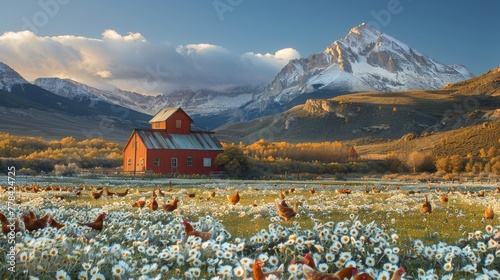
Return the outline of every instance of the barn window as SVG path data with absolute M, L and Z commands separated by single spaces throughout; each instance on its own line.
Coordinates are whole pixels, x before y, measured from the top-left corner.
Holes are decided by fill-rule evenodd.
M 144 166 L 144 158 L 140 158 L 140 163 L 138 164 L 142 166 L 143 164 Z
M 182 121 L 180 120 L 176 120 L 176 128 L 179 129 L 180 129 L 182 125 Z
M 153 163 L 154 166 L 160 166 L 160 158 L 154 158 Z
M 160 128 L 160 123 L 159 122 L 155 122 L 154 124 L 154 128 Z
M 136 142 L 133 142 L 132 144 L 132 148 L 135 149 L 136 147 Z
M 171 167 L 173 168 L 177 168 L 177 158 L 171 158 Z
M 127 165 L 129 165 L 130 166 L 132 162 L 131 158 L 130 157 L 127 161 Z
M 190 157 L 187 157 L 187 166 L 192 166 L 192 157 L 188 156 Z
M 204 158 L 203 161 L 203 166 L 206 167 L 210 167 L 211 165 L 211 158 Z

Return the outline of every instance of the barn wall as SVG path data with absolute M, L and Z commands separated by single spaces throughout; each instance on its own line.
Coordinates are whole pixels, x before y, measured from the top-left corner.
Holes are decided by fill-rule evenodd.
M 189 150 L 149 150 L 148 153 L 147 169 L 152 171 L 153 173 L 164 174 L 169 174 L 174 173 L 190 175 L 195 174 L 208 174 L 213 171 L 222 171 L 221 167 L 215 166 L 215 159 L 218 154 L 222 153 L 222 151 L 211 151 Z M 177 158 L 177 169 L 173 169 L 171 165 L 171 158 Z M 204 158 L 211 158 L 211 166 L 207 167 L 203 166 L 204 162 Z M 154 158 L 160 158 L 160 166 L 154 166 Z M 192 157 L 192 166 L 188 166 L 188 157 Z
M 166 121 L 166 127 L 167 133 L 176 134 L 188 134 L 190 133 L 190 129 L 191 121 L 188 115 L 183 112 L 183 111 L 180 110 L 171 115 Z M 176 126 L 176 122 L 177 120 L 181 120 L 181 128 L 177 128 Z
M 142 171 L 146 170 L 147 157 L 146 148 L 142 141 L 138 136 L 136 132 L 134 132 L 130 140 L 124 150 L 123 166 L 123 170 L 127 172 L 138 171 Z M 129 158 L 131 160 L 131 164 L 129 166 L 128 162 Z M 133 148 L 135 142 L 137 149 Z

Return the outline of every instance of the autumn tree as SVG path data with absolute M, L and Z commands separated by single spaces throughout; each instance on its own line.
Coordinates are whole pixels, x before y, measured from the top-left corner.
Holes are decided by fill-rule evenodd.
M 423 164 L 425 160 L 425 156 L 423 153 L 416 151 L 412 151 L 408 156 L 407 160 L 407 164 L 413 171 L 413 173 L 416 173 L 420 169 Z

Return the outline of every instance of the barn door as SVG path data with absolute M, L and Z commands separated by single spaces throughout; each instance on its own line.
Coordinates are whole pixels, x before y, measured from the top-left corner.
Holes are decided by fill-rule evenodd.
M 178 159 L 176 158 L 171 158 L 171 171 L 173 176 L 176 176 L 178 172 Z

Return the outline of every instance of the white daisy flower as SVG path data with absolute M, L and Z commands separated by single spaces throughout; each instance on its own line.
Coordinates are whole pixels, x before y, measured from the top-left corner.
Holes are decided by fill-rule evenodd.
M 88 275 L 87 271 L 82 271 L 78 274 L 78 278 L 76 279 L 83 280 L 88 280 Z
M 122 275 L 125 271 L 125 270 L 121 265 L 117 264 L 112 267 L 112 270 L 113 276 L 118 276 L 118 277 Z
M 86 262 L 82 263 L 82 265 L 83 269 L 87 271 L 91 269 L 92 267 L 92 265 L 90 263 Z
M 238 277 L 243 277 L 244 273 L 244 269 L 240 266 L 238 266 L 234 268 L 233 271 L 234 275 Z
M 448 262 L 443 265 L 443 269 L 446 271 L 448 271 L 448 272 L 453 270 L 453 266 L 452 263 Z
M 105 280 L 105 278 L 103 274 L 98 273 L 94 275 L 93 275 L 91 279 L 92 280 Z
M 59 280 L 70 280 L 70 277 L 68 275 L 66 271 L 62 270 L 58 270 L 56 274 L 56 279 Z
M 328 265 L 323 263 L 317 265 L 317 269 L 321 272 L 327 272 L 328 270 Z

